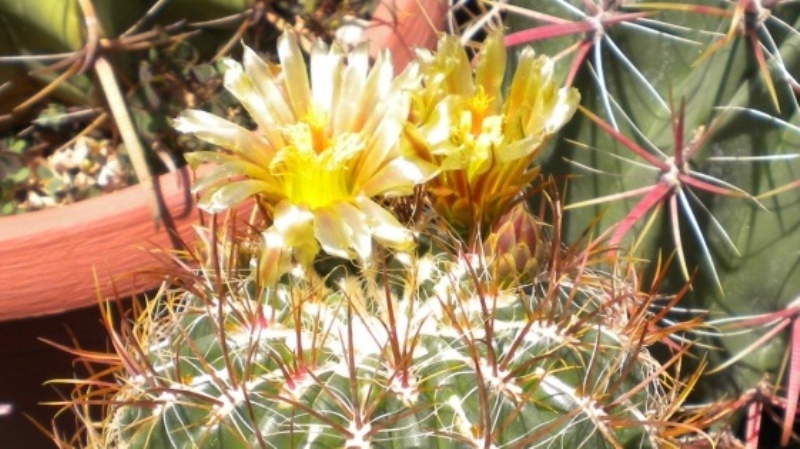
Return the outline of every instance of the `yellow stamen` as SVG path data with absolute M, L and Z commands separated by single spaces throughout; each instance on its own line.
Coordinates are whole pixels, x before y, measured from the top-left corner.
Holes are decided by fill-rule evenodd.
M 488 115 L 490 107 L 494 99 L 494 97 L 489 96 L 484 90 L 483 86 L 478 86 L 476 94 L 468 100 L 468 106 L 471 112 L 472 120 L 472 132 L 475 136 L 480 133 L 482 129 L 482 125 L 484 118 Z

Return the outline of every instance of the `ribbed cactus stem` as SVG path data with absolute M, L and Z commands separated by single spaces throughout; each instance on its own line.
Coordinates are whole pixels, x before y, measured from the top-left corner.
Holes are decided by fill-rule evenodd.
M 530 292 L 518 287 L 495 291 L 489 267 L 475 265 L 481 258 L 455 259 L 437 256 L 435 262 L 415 260 L 401 272 L 394 272 L 388 290 L 368 279 L 346 279 L 324 288 L 319 281 L 299 280 L 254 294 L 253 278 L 246 276 L 236 282 L 200 277 L 210 283 L 195 293 L 167 294 L 160 299 L 170 311 L 170 321 L 146 314 L 139 318 L 138 330 L 150 370 L 143 376 L 123 377 L 112 419 L 104 430 L 109 445 L 126 443 L 130 447 L 254 447 L 263 442 L 269 447 L 441 447 L 503 447 L 519 444 L 529 447 L 574 447 L 583 443 L 596 447 L 658 447 L 661 428 L 650 423 L 665 419 L 670 400 L 661 383 L 665 374 L 645 349 L 630 345 L 637 335 L 624 335 L 634 329 L 607 301 L 615 302 L 612 291 L 601 289 L 603 275 L 582 273 L 582 281 L 595 288 L 555 287 L 559 301 L 547 300 L 542 284 Z M 232 289 L 228 297 L 217 299 L 218 281 Z M 224 307 L 203 306 L 223 301 Z

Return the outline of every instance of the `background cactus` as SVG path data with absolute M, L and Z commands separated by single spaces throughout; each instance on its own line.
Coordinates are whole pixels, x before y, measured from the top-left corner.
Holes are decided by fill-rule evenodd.
M 624 252 L 654 262 L 674 252 L 678 256 L 665 290 L 675 291 L 690 278 L 692 287 L 680 307 L 709 311 L 708 323 L 746 322 L 755 315 L 780 313 L 794 321 L 792 302 L 800 291 L 797 249 L 800 245 L 800 208 L 794 187 L 800 167 L 797 157 L 798 131 L 797 81 L 800 47 L 797 30 L 799 9 L 796 2 L 744 0 L 736 1 L 701 0 L 676 2 L 566 1 L 514 1 L 505 22 L 511 28 L 505 42 L 511 46 L 524 42 L 547 54 L 563 52 L 559 68 L 565 80 L 580 89 L 586 113 L 571 122 L 554 146 L 542 170 L 569 179 L 565 220 L 565 235 L 573 239 L 590 229 L 596 235 L 604 234 Z M 702 382 L 696 394 L 709 398 L 730 397 L 753 387 L 765 377 L 778 389 L 786 381 L 789 408 L 796 401 L 798 375 L 783 377 L 788 348 L 796 354 L 798 333 L 792 334 L 793 344 L 768 319 L 732 330 L 724 325 L 712 336 L 695 335 L 696 341 L 725 348 L 708 354 L 713 365 L 726 368 Z M 785 420 L 782 444 L 787 444 L 794 416 Z

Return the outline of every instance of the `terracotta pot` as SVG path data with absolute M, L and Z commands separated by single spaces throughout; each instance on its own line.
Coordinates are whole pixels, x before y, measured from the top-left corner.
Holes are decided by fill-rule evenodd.
M 105 298 L 114 296 L 114 286 L 123 297 L 151 287 L 158 281 L 135 282 L 130 274 L 156 261 L 145 249 L 172 248 L 170 238 L 163 224 L 157 229 L 147 207 L 144 187 L 137 185 L 122 190 L 67 206 L 0 218 L 0 258 L 2 265 L 0 276 L 0 320 L 29 317 L 60 312 L 97 303 L 99 295 Z M 165 206 L 171 217 L 176 230 L 182 238 L 190 238 L 192 224 L 199 216 L 188 191 L 189 181 L 187 170 L 161 176 L 158 180 Z M 111 275 L 117 280 L 113 286 Z
M 414 56 L 413 49 L 417 47 L 431 48 L 436 44 L 438 31 L 443 29 L 447 12 L 449 7 L 449 0 L 382 0 L 375 9 L 371 23 L 365 31 L 366 39 L 372 42 L 371 50 L 374 55 L 379 49 L 388 48 L 392 53 L 396 71 L 400 71 Z
M 160 280 L 133 275 L 145 268 L 159 264 L 149 250 L 172 248 L 175 239 L 191 242 L 194 238 L 193 224 L 197 222 L 199 214 L 189 193 L 190 177 L 186 170 L 161 176 L 157 182 L 170 226 L 156 226 L 150 216 L 143 186 L 136 186 L 64 207 L 0 218 L 0 321 L 51 314 L 96 304 L 99 298 L 127 297 L 156 287 Z M 420 46 L 431 47 L 436 41 L 436 31 L 430 24 L 442 29 L 448 4 L 445 0 L 386 0 L 377 7 L 371 24 L 365 31 L 365 37 L 371 41 L 373 49 L 388 48 L 393 52 L 398 70 L 414 56 L 409 47 Z M 169 228 L 174 229 L 175 235 L 170 235 Z

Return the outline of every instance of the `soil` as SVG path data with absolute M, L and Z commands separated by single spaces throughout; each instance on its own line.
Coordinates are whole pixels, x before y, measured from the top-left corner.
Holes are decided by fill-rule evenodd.
M 0 446 L 7 449 L 32 449 L 56 447 L 49 437 L 36 427 L 32 420 L 51 430 L 50 422 L 59 407 L 39 405 L 43 402 L 59 401 L 60 397 L 53 387 L 43 385 L 49 380 L 84 375 L 80 370 L 80 365 L 73 364 L 73 356 L 40 341 L 44 339 L 67 345 L 75 338 L 84 349 L 108 351 L 106 333 L 100 322 L 99 308 L 91 307 L 63 314 L 42 318 L 0 322 L 0 364 L 3 368 L 0 372 L 0 409 L 9 412 L 0 416 Z M 73 431 L 72 416 L 67 414 L 58 422 L 62 433 L 69 436 Z

